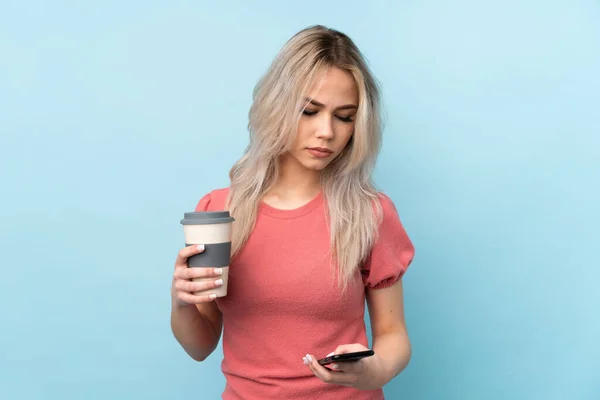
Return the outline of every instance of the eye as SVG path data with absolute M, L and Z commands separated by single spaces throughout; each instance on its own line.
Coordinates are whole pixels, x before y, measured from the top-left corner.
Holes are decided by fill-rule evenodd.
M 317 112 L 318 111 L 305 110 L 307 109 L 303 110 L 303 114 L 309 116 L 315 115 Z
M 337 116 L 336 117 L 341 121 L 347 123 L 353 122 L 353 117 Z

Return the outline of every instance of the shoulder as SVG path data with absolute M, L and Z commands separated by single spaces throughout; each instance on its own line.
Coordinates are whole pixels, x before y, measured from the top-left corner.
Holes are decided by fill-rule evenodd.
M 409 242 L 409 240 L 395 204 L 389 196 L 381 192 L 377 192 L 380 207 L 378 208 L 379 226 L 379 234 L 383 236 L 390 236 L 394 238 L 394 240 L 399 240 Z
M 377 199 L 382 219 L 397 218 L 398 214 L 396 206 L 391 198 L 386 194 L 380 191 L 377 194 Z
M 229 192 L 229 188 L 219 188 L 211 191 L 205 194 L 197 203 L 195 211 L 218 211 L 225 210 L 226 205 Z
M 391 207 L 395 208 L 394 203 L 390 197 L 388 195 L 381 191 L 378 191 L 377 194 L 378 199 L 382 206 L 383 207 Z

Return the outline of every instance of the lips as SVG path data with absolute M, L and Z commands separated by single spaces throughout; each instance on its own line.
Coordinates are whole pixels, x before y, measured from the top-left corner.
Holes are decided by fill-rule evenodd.
M 314 156 L 318 158 L 326 158 L 330 156 L 333 152 L 332 150 L 326 148 L 314 147 L 312 148 L 308 148 L 307 150 Z

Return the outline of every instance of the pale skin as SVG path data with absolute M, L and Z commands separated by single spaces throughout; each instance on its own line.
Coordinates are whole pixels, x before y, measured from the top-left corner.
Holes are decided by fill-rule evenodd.
M 314 85 L 306 97 L 307 103 L 299 124 L 293 150 L 281 157 L 281 174 L 277 183 L 262 200 L 270 206 L 281 209 L 295 209 L 310 201 L 320 192 L 319 173 L 338 156 L 348 143 L 354 131 L 354 118 L 358 103 L 358 90 L 351 74 L 338 68 L 332 68 Z M 392 286 L 381 289 L 366 289 L 367 304 L 369 311 L 375 355 L 356 362 L 342 363 L 325 367 L 318 364 L 317 359 L 326 356 L 308 353 L 302 360 L 316 377 L 327 383 L 365 389 L 375 389 L 380 388 L 401 372 L 409 362 L 411 351 L 404 315 L 402 283 L 401 279 Z M 218 269 L 187 268 L 186 261 L 188 257 L 204 250 L 193 246 L 180 250 L 175 265 L 172 289 L 172 329 L 177 339 L 188 354 L 198 361 L 204 360 L 217 346 L 222 331 L 222 316 L 209 292 L 219 285 Z M 367 349 L 363 344 L 332 344 L 334 354 L 348 353 Z M 212 277 L 210 282 L 192 282 L 191 278 Z M 206 291 L 206 295 L 193 295 L 198 291 Z

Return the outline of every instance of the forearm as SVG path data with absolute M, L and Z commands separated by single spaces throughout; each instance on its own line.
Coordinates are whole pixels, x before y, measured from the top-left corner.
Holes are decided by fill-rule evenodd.
M 373 349 L 377 355 L 378 365 L 374 370 L 373 383 L 374 387 L 379 388 L 383 387 L 387 383 L 405 369 L 409 362 L 411 355 L 411 347 L 409 337 L 405 331 L 395 331 L 375 336 L 373 340 Z
M 215 332 L 208 319 L 202 315 L 195 305 L 182 305 L 173 301 L 171 313 L 171 329 L 176 339 L 190 357 L 197 361 L 203 361 L 213 352 L 217 345 L 220 337 L 220 332 Z

